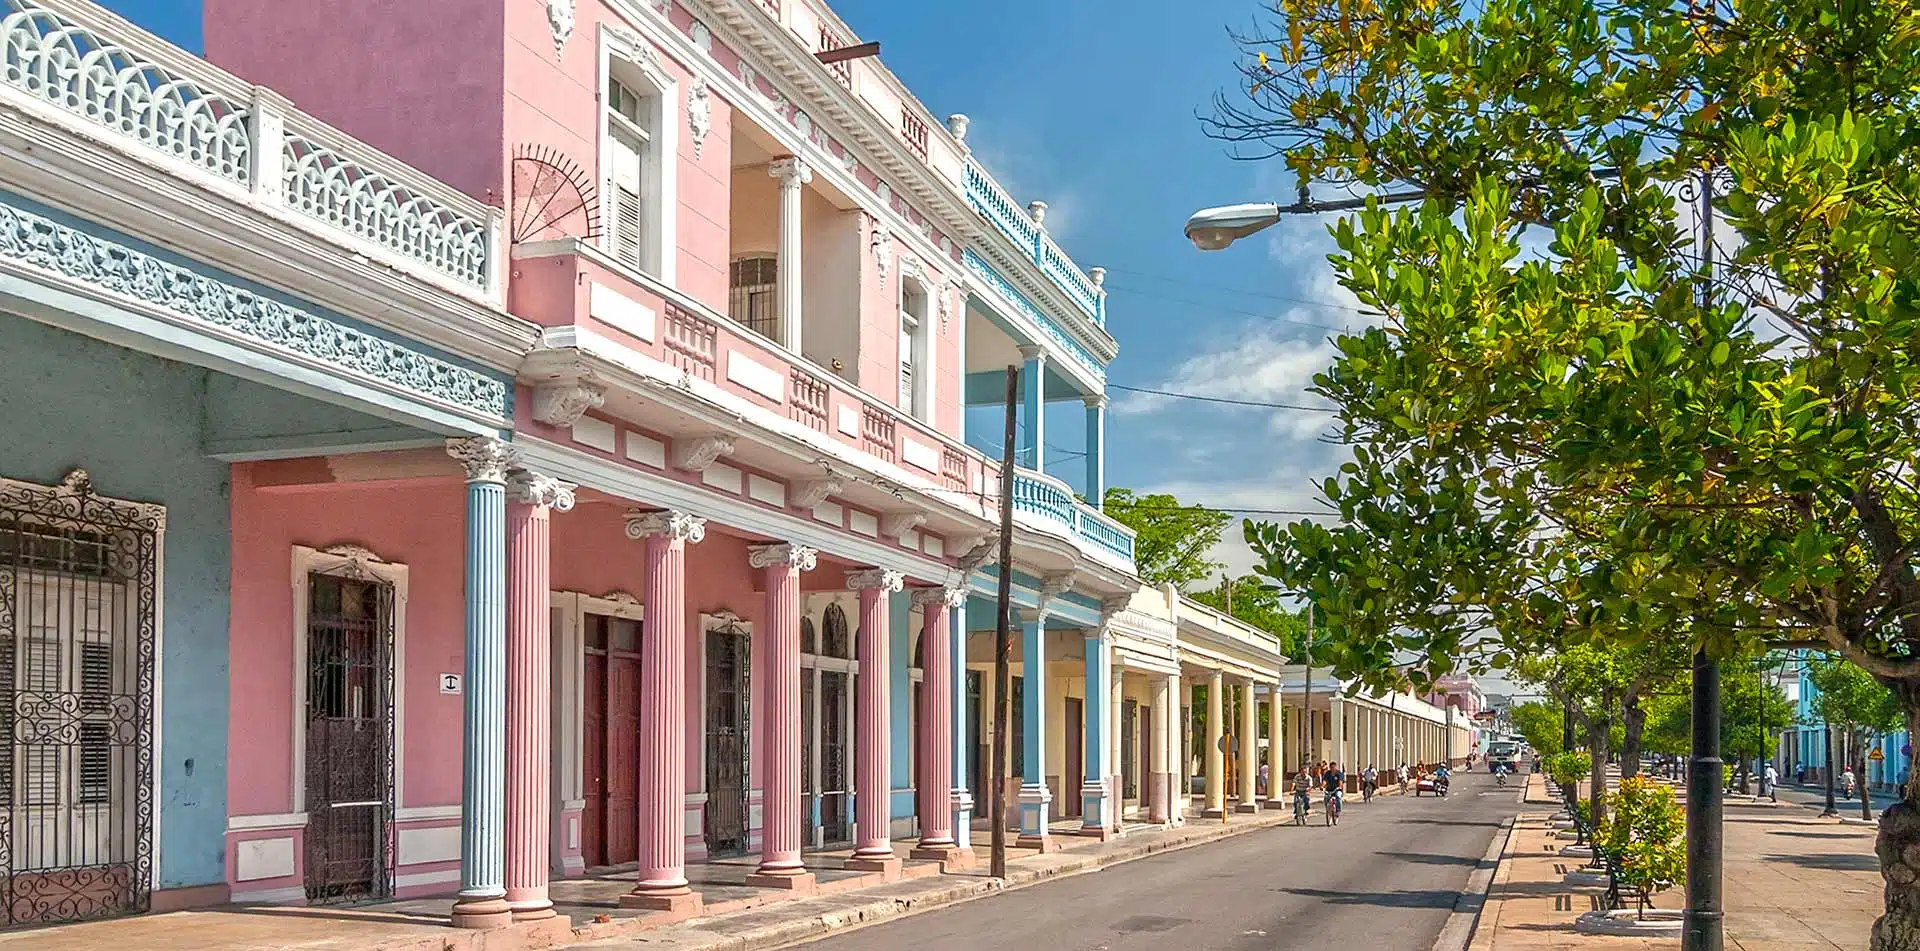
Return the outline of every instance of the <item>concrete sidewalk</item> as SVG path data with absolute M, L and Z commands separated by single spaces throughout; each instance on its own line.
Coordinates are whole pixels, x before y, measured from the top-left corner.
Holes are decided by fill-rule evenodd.
M 1872 846 L 1877 829 L 1822 818 L 1802 807 L 1730 803 L 1725 809 L 1725 889 L 1727 945 L 1739 951 L 1856 951 L 1867 946 L 1870 929 L 1882 906 L 1882 884 Z M 1592 936 L 1575 933 L 1572 922 L 1581 914 L 1596 908 L 1603 889 L 1565 885 L 1563 875 L 1584 862 L 1556 854 L 1565 841 L 1551 837 L 1547 811 L 1536 809 L 1522 815 L 1504 853 L 1470 947 L 1475 951 L 1618 951 L 1675 948 L 1678 940 Z M 1677 889 L 1655 897 L 1656 908 L 1679 908 L 1684 898 Z M 1544 798 L 1530 788 L 1528 802 L 1531 807 Z

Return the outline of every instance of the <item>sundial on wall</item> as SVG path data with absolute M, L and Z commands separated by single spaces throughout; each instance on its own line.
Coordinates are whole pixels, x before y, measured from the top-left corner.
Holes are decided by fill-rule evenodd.
M 512 204 L 510 215 L 512 240 L 516 243 L 567 238 L 594 239 L 600 236 L 600 218 L 597 191 L 590 176 L 561 151 L 544 146 L 522 145 L 516 152 L 512 165 Z

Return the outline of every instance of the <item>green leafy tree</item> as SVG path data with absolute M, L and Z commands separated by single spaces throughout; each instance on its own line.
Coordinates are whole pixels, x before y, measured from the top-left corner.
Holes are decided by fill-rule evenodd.
M 1536 751 L 1543 756 L 1563 752 L 1563 720 L 1564 712 L 1562 706 L 1536 701 L 1530 701 L 1512 706 L 1507 713 L 1514 729 Z
M 1867 775 L 1865 757 L 1867 748 L 1879 738 L 1904 728 L 1905 716 L 1897 697 L 1881 683 L 1857 667 L 1829 655 L 1814 655 L 1807 660 L 1806 674 L 1815 691 L 1811 703 L 1812 713 L 1827 725 L 1839 727 L 1851 740 L 1860 757 L 1853 765 L 1863 787 Z M 1861 795 L 1862 818 L 1872 820 L 1870 796 Z
M 1266 25 L 1244 37 L 1246 83 L 1221 100 L 1213 131 L 1257 156 L 1280 155 L 1300 180 L 1381 191 L 1417 186 L 1429 197 L 1417 208 L 1367 210 L 1334 226 L 1337 276 L 1385 325 L 1337 341 L 1336 359 L 1314 388 L 1334 405 L 1355 462 L 1322 488 L 1340 523 L 1249 529 L 1268 568 L 1328 610 L 1341 664 L 1410 657 L 1426 676 L 1513 656 L 1538 633 L 1474 618 L 1554 577 L 1528 561 L 1527 547 L 1571 535 L 1585 548 L 1583 609 L 1603 618 L 1656 606 L 1685 625 L 1592 626 L 1605 639 L 1679 638 L 1722 659 L 1808 642 L 1841 655 L 1889 686 L 1920 733 L 1920 578 L 1908 561 L 1920 544 L 1920 492 L 1912 473 L 1920 442 L 1916 237 L 1920 237 L 1920 39 L 1912 0 L 1754 0 L 1722 5 L 1645 0 L 1278 0 Z M 1920 869 L 1899 865 L 1871 941 L 1874 951 L 1920 950 Z M 1722 243 L 1709 268 L 1694 235 L 1690 195 L 1704 169 L 1725 169 L 1715 185 Z M 1920 843 L 1920 792 L 1882 821 L 1879 854 L 1901 856 Z
M 1211 577 L 1222 566 L 1208 557 L 1233 519 L 1231 515 L 1201 506 L 1182 504 L 1174 495 L 1159 493 L 1138 496 L 1130 489 L 1108 488 L 1104 502 L 1104 513 L 1135 531 L 1135 568 L 1144 583 L 1157 586 L 1171 583 L 1181 590 Z

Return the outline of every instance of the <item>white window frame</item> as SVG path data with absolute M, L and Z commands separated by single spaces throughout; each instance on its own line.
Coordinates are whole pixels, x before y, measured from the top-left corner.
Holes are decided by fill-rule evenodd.
M 640 270 L 671 286 L 675 280 L 677 252 L 676 222 L 678 145 L 678 83 L 664 67 L 656 50 L 643 39 L 603 24 L 599 28 L 597 83 L 594 93 L 598 117 L 598 179 L 602 191 L 610 196 L 612 143 L 615 117 L 607 99 L 611 81 L 617 80 L 640 95 L 648 106 L 646 137 L 648 141 L 643 160 L 642 201 L 648 214 Z M 615 253 L 611 202 L 602 201 L 603 225 L 599 248 L 612 257 Z
M 919 421 L 932 423 L 934 399 L 930 312 L 932 308 L 932 292 L 926 281 L 912 274 L 903 274 L 899 284 L 897 305 L 900 333 L 908 344 L 902 348 L 911 354 L 913 370 L 910 392 L 903 394 L 902 412 Z M 918 313 L 909 305 L 915 301 L 919 304 Z
M 393 589 L 394 643 L 390 659 L 393 690 L 393 794 L 396 819 L 439 818 L 447 806 L 433 806 L 407 813 L 404 808 L 405 655 L 409 568 L 405 563 L 390 562 L 357 545 L 337 545 L 321 550 L 295 545 L 292 550 L 293 635 L 291 736 L 293 753 L 291 767 L 293 816 L 304 826 L 307 813 L 305 798 L 306 713 L 308 694 L 308 615 L 311 596 L 310 576 L 315 573 L 370 577 L 390 585 Z M 450 806 L 457 818 L 460 804 Z

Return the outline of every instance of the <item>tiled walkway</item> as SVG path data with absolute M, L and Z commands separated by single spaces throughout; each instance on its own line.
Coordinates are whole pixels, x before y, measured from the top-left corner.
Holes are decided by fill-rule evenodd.
M 1866 947 L 1872 923 L 1881 911 L 1882 885 L 1873 851 L 1874 827 L 1819 819 L 1814 811 L 1793 805 L 1772 806 L 1734 802 L 1725 809 L 1725 896 L 1728 948 L 1740 951 L 1857 951 Z M 1678 941 L 1578 935 L 1572 928 L 1575 917 L 1594 908 L 1600 889 L 1564 886 L 1561 875 L 1582 860 L 1559 858 L 1557 849 L 1566 842 L 1550 838 L 1546 806 L 1538 805 L 1517 823 L 1472 943 L 1473 951 L 1633 951 L 1676 948 Z M 1656 907 L 1679 908 L 1683 898 L 1677 890 L 1656 897 Z M 1530 794 L 1529 804 L 1543 801 Z

